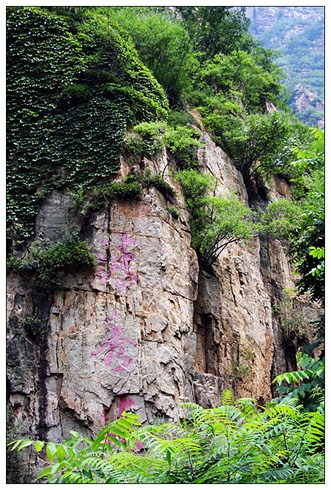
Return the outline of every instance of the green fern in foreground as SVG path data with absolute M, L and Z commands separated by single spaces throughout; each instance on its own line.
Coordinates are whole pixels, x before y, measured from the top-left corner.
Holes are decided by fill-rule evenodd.
M 322 410 L 311 412 L 304 411 L 295 399 L 285 401 L 271 401 L 263 407 L 258 408 L 254 399 L 244 398 L 234 401 L 231 392 L 225 391 L 222 396 L 222 406 L 215 408 L 205 409 L 193 403 L 185 403 L 178 406 L 179 423 L 141 426 L 136 414 L 123 412 L 121 418 L 108 425 L 93 440 L 72 432 L 72 438 L 62 443 L 22 440 L 10 442 L 11 449 L 21 450 L 28 446 L 34 446 L 35 451 L 47 457 L 49 464 L 38 477 L 46 479 L 50 483 L 209 483 L 324 483 L 324 415 Z
M 298 370 L 290 372 L 283 373 L 275 377 L 272 384 L 276 384 L 278 393 L 283 396 L 283 400 L 288 400 L 297 399 L 304 407 L 306 411 L 314 411 L 324 406 L 325 374 L 325 361 L 316 359 L 304 353 L 298 352 L 296 357 Z

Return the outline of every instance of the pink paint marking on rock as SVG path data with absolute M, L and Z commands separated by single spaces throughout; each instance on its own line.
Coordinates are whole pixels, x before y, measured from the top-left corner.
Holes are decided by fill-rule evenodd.
M 117 291 L 118 294 L 123 295 L 125 295 L 124 294 L 126 290 L 127 285 L 127 281 L 125 280 L 117 279 L 115 282 L 115 287 Z
M 119 396 L 118 409 L 118 415 L 116 416 L 120 417 L 123 412 L 129 410 L 134 405 L 134 401 L 125 394 L 126 395 L 121 395 Z
M 137 341 L 125 335 L 123 327 L 117 323 L 123 320 L 123 312 L 115 311 L 106 318 L 109 338 L 101 345 L 94 350 L 91 354 L 92 358 L 104 353 L 104 361 L 105 365 L 109 366 L 114 363 L 118 363 L 113 366 L 114 372 L 119 372 L 128 369 L 133 360 L 132 357 L 125 353 L 125 352 L 129 344 L 133 346 L 137 345 Z
M 102 252 L 97 252 L 96 254 L 99 264 L 97 271 L 97 276 L 104 285 L 114 276 L 115 281 L 115 289 L 119 295 L 124 295 L 127 287 L 138 281 L 138 276 L 130 270 L 132 262 L 134 261 L 135 256 L 129 248 L 135 246 L 135 240 L 131 238 L 125 233 L 121 233 L 120 243 L 114 247 L 119 251 L 119 255 L 111 257 L 107 268 L 107 256 Z
M 131 252 L 129 247 L 133 247 L 135 244 L 135 240 L 128 237 L 127 233 L 122 233 L 120 243 L 116 247 L 120 253 L 112 258 L 110 266 L 110 270 L 112 274 L 117 274 L 119 277 L 116 278 L 115 287 L 117 290 L 118 294 L 122 295 L 125 293 L 126 287 L 130 286 L 133 282 L 137 282 L 138 276 L 130 270 L 131 264 L 135 259 L 135 255 Z
M 97 273 L 96 274 L 101 283 L 105 286 L 109 279 L 110 276 L 108 271 L 107 273 L 107 266 L 105 265 L 99 265 L 97 269 Z
M 139 452 L 140 451 L 146 447 L 144 443 L 143 442 L 138 440 L 136 444 L 135 452 Z
M 129 370 L 128 368 L 130 364 L 131 364 L 133 360 L 130 356 L 123 354 L 121 357 L 121 359 L 122 363 L 113 370 L 117 372 L 120 371 L 125 370 Z
M 110 314 L 111 315 L 105 318 L 106 322 L 109 326 L 110 327 L 115 327 L 118 320 L 120 320 L 124 319 L 124 315 L 123 312 L 116 310 Z
M 138 275 L 132 272 L 130 272 L 129 275 L 130 279 L 134 282 L 137 282 L 138 280 Z
M 109 240 L 105 238 L 101 239 L 98 243 L 98 246 L 101 248 L 107 248 L 109 245 Z
M 122 248 L 126 251 L 128 250 L 128 247 L 133 247 L 135 244 L 135 239 L 131 237 L 131 239 L 127 234 L 127 233 L 122 232 L 121 235 L 121 244 Z

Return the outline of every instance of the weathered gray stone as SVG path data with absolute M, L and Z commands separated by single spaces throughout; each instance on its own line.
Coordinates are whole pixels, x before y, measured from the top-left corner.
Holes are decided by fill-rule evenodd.
M 270 382 L 272 377 L 289 366 L 284 334 L 271 306 L 284 288 L 294 287 L 291 269 L 280 241 L 254 239 L 251 243 L 230 245 L 223 253 L 215 265 L 215 277 L 199 271 L 197 257 L 190 244 L 189 222 L 179 184 L 171 180 L 174 163 L 168 164 L 166 153 L 160 153 L 154 162 L 144 162 L 159 173 L 163 171 L 176 189 L 180 218 L 176 220 L 166 211 L 167 201 L 156 189 L 150 188 L 141 202 L 116 202 L 94 214 L 90 222 L 91 232 L 90 245 L 98 261 L 96 272 L 64 276 L 64 285 L 43 308 L 43 319 L 47 333 L 39 338 L 29 338 L 24 330 L 24 320 L 37 312 L 35 286 L 13 274 L 8 278 L 8 375 L 10 386 L 9 403 L 13 410 L 13 423 L 22 425 L 30 437 L 46 437 L 57 440 L 68 437 L 70 430 L 78 430 L 84 434 L 92 434 L 126 410 L 138 412 L 143 422 L 151 422 L 156 417 L 165 420 L 178 417 L 177 402 L 194 401 L 207 407 L 218 405 L 223 388 L 231 388 L 237 396 L 252 396 L 261 401 L 271 398 Z M 247 195 L 241 176 L 224 152 L 213 143 L 207 133 L 202 133 L 202 139 L 206 146 L 199 150 L 199 163 L 203 171 L 210 172 L 218 179 L 217 192 L 224 196 L 234 192 L 246 203 Z M 66 195 L 55 191 L 44 203 L 37 221 L 37 238 L 54 238 L 69 221 L 70 200 Z M 275 198 L 287 193 L 283 181 L 270 188 L 270 194 Z M 129 165 L 122 160 L 122 175 L 128 174 Z M 31 470 L 31 461 L 26 461 L 26 472 Z

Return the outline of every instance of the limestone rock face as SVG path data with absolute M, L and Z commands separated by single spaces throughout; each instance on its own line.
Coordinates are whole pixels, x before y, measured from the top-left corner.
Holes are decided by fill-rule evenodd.
M 172 168 L 164 152 L 153 162 L 146 162 L 154 171 L 166 172 L 167 178 L 176 189 L 179 218 L 175 219 L 166 209 L 169 204 L 157 190 L 151 187 L 140 202 L 117 201 L 93 214 L 83 233 L 99 264 L 93 273 L 68 274 L 63 280 L 63 287 L 50 297 L 40 292 L 32 278 L 28 280 L 13 273 L 8 278 L 8 390 L 11 419 L 10 439 L 14 435 L 55 440 L 67 438 L 71 429 L 91 436 L 125 410 L 132 410 L 139 414 L 142 422 L 152 422 L 156 417 L 163 420 L 176 419 L 178 402 L 194 401 L 206 407 L 218 406 L 222 389 L 231 388 L 237 396 L 251 396 L 261 401 L 271 398 L 270 382 L 272 377 L 293 363 L 295 353 L 286 349 L 284 334 L 273 311 L 273 303 L 284 287 L 293 287 L 291 271 L 281 243 L 276 241 L 262 242 L 257 238 L 249 244 L 233 244 L 226 249 L 216 264 L 216 276 L 211 276 L 200 270 L 195 252 L 191 247 L 189 219 L 179 187 L 170 177 Z M 218 192 L 225 196 L 233 192 L 247 203 L 247 196 L 242 177 L 224 152 L 213 143 L 207 134 L 201 134 L 205 147 L 199 150 L 199 163 L 203 171 L 209 171 L 218 178 Z M 55 192 L 45 201 L 36 224 L 36 238 L 54 238 L 73 218 L 69 196 Z M 28 456 L 15 478 L 26 483 L 39 467 L 33 456 Z M 26 330 L 26 317 L 39 317 L 43 328 L 35 336 Z M 122 161 L 122 173 L 126 174 L 129 166 Z

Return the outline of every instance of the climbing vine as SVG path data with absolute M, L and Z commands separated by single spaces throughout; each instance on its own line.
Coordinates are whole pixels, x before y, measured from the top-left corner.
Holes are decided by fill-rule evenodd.
M 88 188 L 103 179 L 112 179 L 118 170 L 122 143 L 128 124 L 165 117 L 167 110 L 167 101 L 163 90 L 145 66 L 141 63 L 133 46 L 122 38 L 120 29 L 100 16 L 96 16 L 87 11 L 79 14 L 76 18 L 74 13 L 61 16 L 58 12 L 35 7 L 9 7 L 7 14 L 7 44 L 8 48 L 7 105 L 8 112 L 7 127 L 8 173 L 7 189 L 8 195 L 8 221 L 10 245 L 19 246 L 32 236 L 35 218 L 42 199 L 54 188 L 76 189 L 79 185 Z

